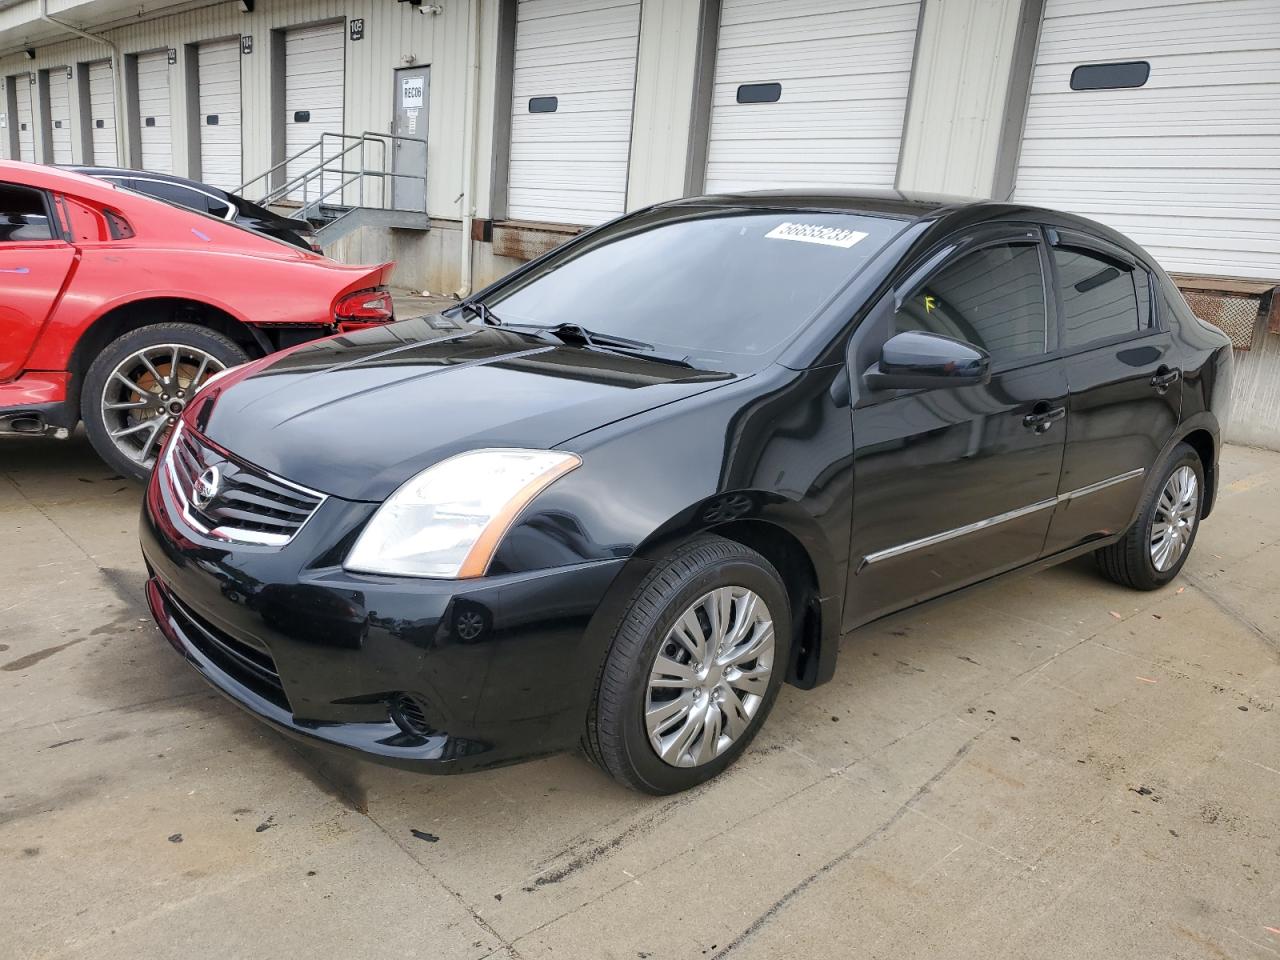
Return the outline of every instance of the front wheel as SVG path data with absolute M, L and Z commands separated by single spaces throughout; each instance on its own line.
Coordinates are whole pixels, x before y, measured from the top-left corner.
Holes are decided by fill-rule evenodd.
M 90 441 L 101 458 L 120 474 L 144 482 L 154 465 L 158 451 L 199 386 L 215 373 L 244 362 L 249 358 L 231 339 L 208 329 L 187 323 L 160 323 L 128 332 L 110 343 L 90 366 L 81 395 L 81 415 Z
M 1099 568 L 1107 578 L 1123 585 L 1142 590 L 1154 590 L 1172 580 L 1181 569 L 1190 553 L 1197 532 L 1204 499 L 1203 465 L 1196 450 L 1181 442 L 1162 464 L 1144 495 L 1136 520 L 1118 542 L 1094 552 Z
M 736 760 L 760 729 L 774 702 L 787 667 L 791 632 L 791 611 L 785 587 L 773 566 L 756 551 L 720 537 L 702 536 L 676 551 L 644 581 L 625 613 L 600 676 L 582 744 L 591 759 L 625 785 L 652 794 L 668 794 L 690 788 L 718 774 Z

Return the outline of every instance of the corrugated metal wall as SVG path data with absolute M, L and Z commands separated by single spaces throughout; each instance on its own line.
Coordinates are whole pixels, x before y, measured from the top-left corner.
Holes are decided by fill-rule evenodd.
M 699 4 L 688 0 L 643 0 L 641 11 L 641 25 L 630 150 L 627 207 L 633 209 L 681 195 L 684 189 L 685 170 L 691 132 L 690 126 L 699 22 Z
M 1021 0 L 990 0 L 980 3 L 925 3 L 919 35 L 911 97 L 897 182 L 898 188 L 970 196 L 991 196 L 996 168 L 1003 117 L 1022 4 Z
M 196 55 L 192 44 L 239 35 L 253 36 L 253 50 L 242 61 L 244 168 L 247 177 L 267 170 L 273 162 L 272 55 L 271 31 L 327 20 L 363 18 L 363 39 L 346 41 L 345 126 L 348 133 L 391 131 L 394 68 L 416 64 L 431 66 L 428 207 L 433 216 L 458 218 L 462 176 L 462 147 L 465 104 L 458 92 L 465 88 L 468 20 L 474 10 L 480 15 L 484 57 L 479 128 L 482 132 L 477 167 L 477 215 L 487 216 L 489 171 L 485 158 L 490 147 L 498 0 L 444 0 L 442 15 L 426 14 L 409 4 L 365 0 L 343 3 L 332 0 L 276 0 L 258 4 L 254 14 L 242 14 L 237 3 L 224 2 L 105 31 L 127 54 L 174 48 L 179 62 L 169 67 L 173 171 L 198 177 L 188 146 L 195 90 L 188 92 L 186 57 Z M 38 46 L 36 60 L 27 60 L 19 50 L 0 59 L 0 75 L 24 74 L 72 63 L 77 72 L 104 56 L 105 46 L 79 38 Z M 0 11 L 0 30 L 27 21 L 31 14 L 21 6 Z M 90 162 L 78 132 L 73 141 L 74 162 Z

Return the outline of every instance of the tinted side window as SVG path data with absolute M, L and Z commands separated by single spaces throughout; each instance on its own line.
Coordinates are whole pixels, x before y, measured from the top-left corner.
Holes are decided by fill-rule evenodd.
M 1150 312 L 1145 272 L 1131 269 L 1111 260 L 1079 250 L 1054 248 L 1053 252 L 1064 309 L 1064 348 L 1068 349 L 1124 334 L 1135 335 L 1139 329 L 1138 283 L 1142 284 L 1147 317 Z
M 226 219 L 231 212 L 230 205 L 215 197 L 207 196 L 206 201 L 207 211 L 212 215 L 219 218 Z
M 204 194 L 179 185 L 157 181 L 137 180 L 135 189 L 139 192 L 166 201 L 170 203 L 200 212 L 208 212 L 208 199 Z
M 0 242 L 17 242 L 47 240 L 55 239 L 49 219 L 44 197 L 41 191 L 17 185 L 0 183 Z
M 983 248 L 946 264 L 909 297 L 895 315 L 894 332 L 916 330 L 939 334 L 962 340 L 986 350 L 995 362 L 1040 356 L 1045 350 L 1046 309 L 1039 251 L 1035 244 L 1004 244 Z

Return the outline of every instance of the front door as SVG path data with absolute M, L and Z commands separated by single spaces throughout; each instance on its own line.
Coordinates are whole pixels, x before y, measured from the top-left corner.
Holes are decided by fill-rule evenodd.
M 911 278 L 859 327 L 853 338 L 855 488 L 845 629 L 1037 559 L 1041 554 L 1057 494 L 1066 425 L 1067 381 L 1062 359 L 1047 356 L 1056 347 L 1052 300 L 1046 303 L 1045 254 L 1039 230 L 1029 226 L 1004 226 L 960 238 L 918 278 Z M 867 364 L 890 335 L 913 328 L 965 341 L 990 353 L 992 375 L 988 384 L 920 390 L 869 391 L 860 380 Z
M 395 107 L 393 133 L 396 138 L 393 148 L 393 173 L 410 175 L 394 177 L 392 188 L 393 208 L 399 210 L 426 211 L 425 180 L 416 178 L 425 177 L 427 166 L 427 129 L 430 67 L 412 67 L 395 70 Z
M 63 289 L 76 249 L 58 236 L 44 194 L 29 187 L 0 183 L 0 381 L 11 379 L 20 372 L 44 323 Z
M 1051 252 L 1070 399 L 1059 500 L 1045 545 L 1049 554 L 1122 531 L 1129 525 L 1156 459 L 1179 422 L 1182 390 L 1181 371 L 1171 357 L 1172 339 L 1153 307 L 1151 276 L 1125 252 L 1091 236 L 1050 229 Z

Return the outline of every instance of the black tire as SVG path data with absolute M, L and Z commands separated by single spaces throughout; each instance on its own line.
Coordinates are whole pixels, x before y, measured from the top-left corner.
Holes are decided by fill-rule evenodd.
M 1204 480 L 1203 465 L 1197 452 L 1187 444 L 1181 442 L 1170 453 L 1159 467 L 1150 474 L 1153 481 L 1147 485 L 1136 519 L 1117 542 L 1095 551 L 1094 556 L 1101 574 L 1114 582 L 1137 590 L 1153 590 L 1165 585 L 1176 577 L 1191 552 L 1198 528 L 1204 500 Z M 1173 474 L 1184 466 L 1192 470 L 1196 478 L 1195 515 L 1181 555 L 1165 570 L 1158 570 L 1151 556 L 1152 529 L 1161 495 Z
M 130 445 L 112 437 L 103 408 L 104 396 L 112 382 L 112 372 L 133 354 L 146 348 L 173 345 L 199 351 L 214 359 L 224 368 L 244 363 L 249 357 L 234 341 L 214 331 L 188 323 L 159 323 L 134 330 L 119 337 L 107 345 L 90 366 L 81 391 L 80 410 L 88 438 L 101 459 L 123 476 L 145 482 L 154 463 L 154 451 L 143 460 L 126 451 Z
M 787 669 L 792 620 L 788 594 L 775 568 L 758 552 L 722 537 L 703 535 L 680 547 L 644 580 L 629 603 L 599 675 L 582 742 L 587 757 L 627 787 L 658 796 L 686 790 L 721 773 L 745 750 L 770 713 Z M 698 766 L 678 767 L 663 761 L 650 742 L 644 719 L 650 672 L 660 647 L 677 618 L 711 590 L 725 586 L 742 587 L 755 593 L 767 606 L 774 628 L 773 666 L 768 685 L 744 731 L 720 755 Z

